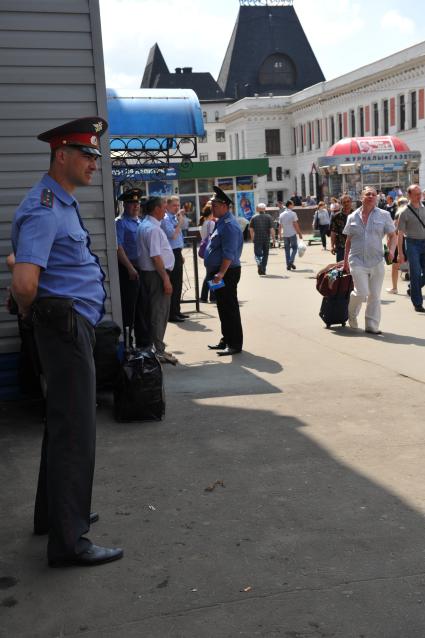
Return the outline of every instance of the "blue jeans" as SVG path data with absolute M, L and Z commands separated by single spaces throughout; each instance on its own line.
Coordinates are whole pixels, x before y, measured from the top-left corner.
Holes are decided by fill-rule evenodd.
M 268 239 L 261 242 L 254 242 L 254 253 L 257 265 L 262 269 L 265 273 L 267 265 L 269 253 L 269 249 L 270 243 Z
M 410 280 L 410 292 L 411 300 L 414 306 L 423 306 L 423 301 L 422 288 L 425 284 L 425 240 L 406 238 L 406 245 L 407 257 L 409 262 Z
M 297 248 L 298 244 L 296 235 L 289 237 L 284 237 L 284 246 L 286 259 L 286 263 L 288 270 L 290 267 L 293 263 L 297 252 Z

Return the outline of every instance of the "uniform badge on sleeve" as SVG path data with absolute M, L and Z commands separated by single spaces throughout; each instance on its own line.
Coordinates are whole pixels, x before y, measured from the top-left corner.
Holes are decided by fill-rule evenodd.
M 41 193 L 40 203 L 45 206 L 49 208 L 53 208 L 54 195 L 52 190 L 47 188 L 45 188 Z

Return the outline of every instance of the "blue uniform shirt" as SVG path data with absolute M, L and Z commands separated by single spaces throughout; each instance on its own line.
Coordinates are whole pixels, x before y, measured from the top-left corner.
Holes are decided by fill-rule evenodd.
M 12 241 L 16 263 L 31 263 L 41 267 L 37 297 L 55 296 L 75 299 L 75 309 L 93 325 L 97 324 L 103 316 L 106 294 L 103 284 L 105 276 L 100 266 L 98 258 L 90 252 L 90 238 L 80 218 L 77 200 L 47 174 L 34 186 L 21 203 L 15 214 L 12 226 Z
M 127 256 L 130 261 L 137 261 L 137 249 L 136 236 L 138 227 L 141 221 L 138 217 L 134 218 L 124 214 L 116 219 L 116 228 L 117 244 L 123 248 Z
M 181 231 L 174 240 L 172 237 L 178 224 L 178 220 L 176 216 L 167 212 L 161 222 L 161 227 L 164 231 L 166 235 L 172 249 L 183 248 L 184 244 L 183 236 Z
M 215 229 L 211 236 L 205 253 L 204 262 L 208 270 L 219 269 L 223 259 L 231 259 L 231 263 L 230 268 L 240 266 L 240 258 L 243 246 L 243 235 L 239 225 L 232 213 L 228 212 L 217 221 Z

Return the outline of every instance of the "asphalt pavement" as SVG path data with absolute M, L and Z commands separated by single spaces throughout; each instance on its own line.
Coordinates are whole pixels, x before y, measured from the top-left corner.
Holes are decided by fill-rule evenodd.
M 224 361 L 206 347 L 220 338 L 216 305 L 203 303 L 199 314 L 190 303 L 183 307 L 191 316 L 185 323 L 169 325 L 166 336 L 167 348 L 179 357 L 180 365 L 165 367 L 166 415 L 163 422 L 120 424 L 113 421 L 110 396 L 103 395 L 98 410 L 98 442 L 93 504 L 101 519 L 89 531 L 94 543 L 125 548 L 123 560 L 92 568 L 50 569 L 46 562 L 46 538 L 32 536 L 32 512 L 42 431 L 39 408 L 28 403 L 0 405 L 1 492 L 0 497 L 0 638 L 8 638 L 400 638 L 425 637 L 425 466 L 424 461 L 425 317 L 414 312 L 402 281 L 397 296 L 382 292 L 382 337 L 340 327 L 327 330 L 318 315 L 321 298 L 315 289 L 315 273 L 334 258 L 317 245 L 309 247 L 294 272 L 286 272 L 282 249 L 272 249 L 267 277 L 258 277 L 251 244 L 245 245 L 240 297 L 245 339 L 243 352 Z M 188 251 L 186 288 L 192 286 Z M 390 287 L 390 268 L 383 288 Z

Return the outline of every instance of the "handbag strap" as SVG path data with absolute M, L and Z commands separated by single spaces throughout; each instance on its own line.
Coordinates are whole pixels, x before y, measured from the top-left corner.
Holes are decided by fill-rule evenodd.
M 407 204 L 407 206 L 414 215 L 418 220 L 421 224 L 424 229 L 425 229 L 425 225 L 424 223 L 418 215 L 411 206 L 410 204 Z

